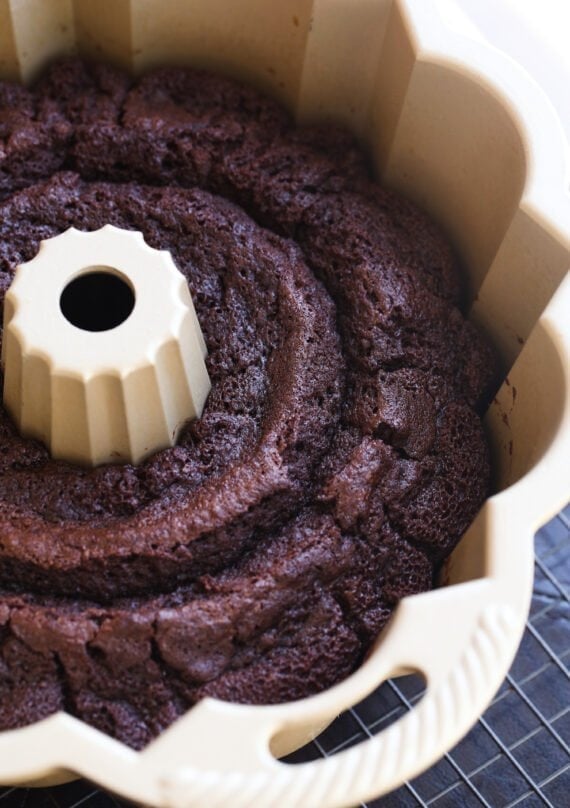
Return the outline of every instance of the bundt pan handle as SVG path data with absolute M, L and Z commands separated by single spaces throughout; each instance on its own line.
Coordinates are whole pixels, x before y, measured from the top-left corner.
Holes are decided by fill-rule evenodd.
M 522 376 L 534 375 L 537 391 L 544 391 L 543 399 L 524 395 L 518 417 L 527 419 L 530 430 L 538 427 L 533 418 L 544 420 L 541 406 L 548 405 L 550 418 L 534 445 L 540 457 L 528 457 L 533 466 L 507 489 L 489 499 L 450 560 L 445 571 L 449 586 L 402 600 L 381 640 L 383 652 L 371 655 L 352 677 L 317 696 L 294 703 L 269 707 L 240 706 L 206 698 L 139 754 L 64 713 L 28 728 L 0 734 L 0 780 L 24 781 L 67 769 L 137 802 L 175 808 L 274 808 L 347 807 L 385 793 L 428 767 L 464 735 L 496 692 L 517 650 L 532 593 L 533 537 L 536 530 L 563 502 L 567 494 L 566 460 L 570 453 L 570 426 L 566 390 L 570 389 L 570 341 L 565 322 L 570 302 L 570 278 L 566 279 L 530 336 L 496 401 Z M 309 740 L 334 714 L 367 696 L 382 680 L 414 670 L 426 678 L 426 693 L 419 703 L 400 720 L 369 740 L 324 760 L 295 765 L 279 762 L 276 757 Z

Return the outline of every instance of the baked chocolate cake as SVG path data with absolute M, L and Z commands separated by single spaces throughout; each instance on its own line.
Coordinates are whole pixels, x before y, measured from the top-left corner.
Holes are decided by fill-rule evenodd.
M 0 282 L 2 297 L 18 264 L 34 257 L 40 241 L 68 229 L 95 230 L 107 223 L 141 232 L 152 247 L 169 250 L 189 284 L 206 341 L 212 389 L 201 419 L 188 424 L 176 447 L 159 452 L 139 466 L 115 465 L 89 470 L 51 459 L 43 445 L 20 437 L 4 410 L 0 414 L 0 729 L 11 729 L 64 710 L 139 749 L 204 695 L 247 703 L 270 703 L 306 697 L 333 684 L 357 668 L 401 597 L 430 588 L 439 564 L 460 538 L 488 492 L 488 457 L 478 413 L 488 392 L 493 363 L 489 350 L 458 308 L 460 288 L 452 251 L 432 223 L 410 203 L 372 183 L 362 154 L 348 135 L 333 128 L 297 129 L 279 106 L 247 87 L 197 71 L 169 68 L 135 80 L 107 67 L 71 61 L 53 66 L 33 89 L 0 84 Z

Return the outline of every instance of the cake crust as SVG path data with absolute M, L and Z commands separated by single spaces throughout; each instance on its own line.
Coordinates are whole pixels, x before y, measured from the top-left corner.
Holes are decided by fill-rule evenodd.
M 165 68 L 135 81 L 108 67 L 67 60 L 52 67 L 32 90 L 0 83 L 0 295 L 2 299 L 18 264 L 33 257 L 40 242 L 72 226 L 91 231 L 108 224 L 141 231 L 151 247 L 169 250 L 189 284 L 206 341 L 212 390 L 201 418 L 186 427 L 177 446 L 157 453 L 139 466 L 109 466 L 89 470 L 52 460 L 44 446 L 19 436 L 3 409 L 0 419 L 0 730 L 22 726 L 63 708 L 135 748 L 140 748 L 205 695 L 246 703 L 270 703 L 301 698 L 333 685 L 359 665 L 400 598 L 430 588 L 440 561 L 452 550 L 488 493 L 488 453 L 478 413 L 489 391 L 494 364 L 489 348 L 460 312 L 460 283 L 452 251 L 433 223 L 416 206 L 371 182 L 364 157 L 347 134 L 332 128 L 296 129 L 281 107 L 249 88 L 199 71 Z

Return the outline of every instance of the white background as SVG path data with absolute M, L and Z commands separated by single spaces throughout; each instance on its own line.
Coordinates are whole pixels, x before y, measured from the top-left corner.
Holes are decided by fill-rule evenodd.
M 570 0 L 436 0 L 441 13 L 449 24 L 463 28 L 464 32 L 476 37 L 482 37 L 520 63 L 542 87 L 556 109 L 570 143 Z

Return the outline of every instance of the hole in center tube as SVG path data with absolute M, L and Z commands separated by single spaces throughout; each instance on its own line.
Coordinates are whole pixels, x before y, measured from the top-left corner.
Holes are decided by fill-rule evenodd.
M 60 308 L 65 318 L 73 325 L 83 330 L 97 332 L 113 329 L 128 319 L 134 307 L 135 295 L 129 283 L 107 267 L 92 267 L 68 283 L 60 296 Z

